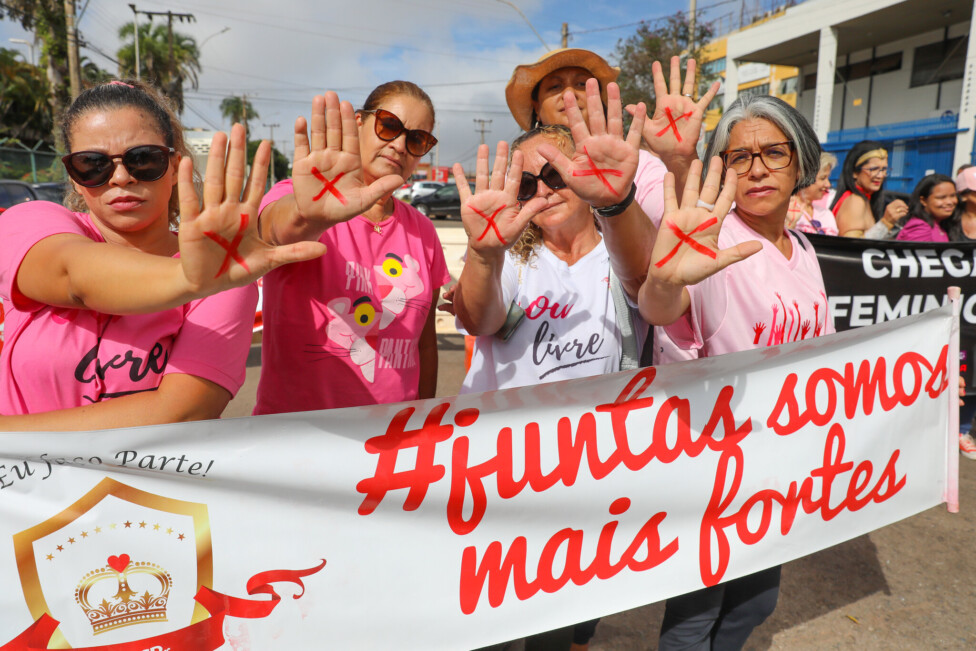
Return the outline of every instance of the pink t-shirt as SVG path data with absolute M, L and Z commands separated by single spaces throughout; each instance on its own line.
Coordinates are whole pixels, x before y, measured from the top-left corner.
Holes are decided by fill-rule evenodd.
M 640 150 L 638 167 L 634 182 L 637 187 L 635 199 L 656 227 L 660 228 L 664 213 L 663 183 L 668 170 L 663 162 L 646 150 Z M 663 327 L 653 327 L 654 345 L 653 364 L 657 365 L 689 360 L 698 358 L 697 350 L 684 350 L 673 342 Z
M 945 230 L 937 223 L 931 225 L 921 218 L 914 215 L 907 221 L 902 229 L 898 233 L 895 239 L 902 241 L 933 242 L 949 242 L 949 237 Z
M 440 243 L 431 220 L 396 199 L 394 213 L 377 226 L 361 215 L 328 229 L 319 240 L 327 246 L 327 253 L 319 259 L 282 266 L 265 276 L 263 300 L 264 331 L 261 375 L 254 414 L 286 413 L 417 399 L 420 374 L 419 343 L 436 290 L 451 280 Z M 293 191 L 290 179 L 275 185 L 262 201 L 261 209 Z
M 100 243 L 105 241 L 87 213 L 73 213 L 58 204 L 38 201 L 16 205 L 0 217 L 0 292 L 6 313 L 4 333 L 6 342 L 0 354 L 0 413 L 10 415 L 37 413 L 81 406 L 128 394 L 156 390 L 165 374 L 181 373 L 207 379 L 236 394 L 244 380 L 257 294 L 256 285 L 235 289 L 157 313 L 130 315 L 109 315 L 93 311 L 49 306 L 26 298 L 11 287 L 26 253 L 39 241 L 54 234 L 74 233 Z
M 690 308 L 678 321 L 665 328 L 679 346 L 699 349 L 702 357 L 706 357 L 801 340 L 834 332 L 820 267 L 813 247 L 803 234 L 791 234 L 792 254 L 788 260 L 773 244 L 746 225 L 733 210 L 724 220 L 719 238 L 720 249 L 755 239 L 762 243 L 763 249 L 749 258 L 734 264 L 688 289 L 691 300 Z

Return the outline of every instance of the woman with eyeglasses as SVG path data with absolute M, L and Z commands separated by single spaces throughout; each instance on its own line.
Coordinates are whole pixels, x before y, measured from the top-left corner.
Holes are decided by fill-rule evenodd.
M 836 218 L 839 235 L 847 237 L 861 237 L 873 239 L 886 239 L 894 236 L 897 231 L 893 231 L 900 220 L 908 214 L 908 205 L 899 198 L 885 205 L 883 186 L 888 174 L 888 153 L 880 142 L 862 141 L 852 147 L 845 159 L 838 183 L 837 193 L 830 207 Z
M 257 295 L 253 280 L 283 262 L 322 255 L 321 246 L 308 244 L 277 248 L 267 246 L 257 235 L 255 224 L 271 148 L 263 142 L 255 157 L 249 193 L 242 202 L 246 148 L 243 128 L 238 125 L 231 131 L 229 155 L 227 135 L 215 135 L 208 161 L 202 211 L 193 187 L 192 164 L 181 126 L 169 104 L 155 89 L 135 81 L 114 81 L 85 90 L 68 108 L 60 124 L 62 142 L 70 153 L 62 159 L 72 184 L 66 207 L 43 201 L 23 203 L 0 215 L 0 293 L 6 313 L 5 342 L 0 359 L 0 430 L 91 430 L 217 418 L 243 382 Z
M 814 183 L 820 164 L 820 145 L 811 127 L 799 112 L 777 98 L 756 95 L 737 99 L 721 118 L 707 152 L 711 163 L 700 193 L 685 189 L 680 208 L 670 177 L 665 184 L 665 220 L 682 233 L 681 238 L 670 228 L 662 228 L 655 244 L 646 282 L 640 290 L 639 307 L 644 318 L 665 328 L 677 344 L 698 350 L 705 357 L 801 340 L 834 332 L 819 264 L 811 244 L 802 233 L 792 233 L 784 227 L 793 192 Z M 779 588 L 780 566 L 667 600 L 659 649 L 740 649 L 752 631 L 775 609 Z M 696 188 L 702 165 L 697 162 L 687 184 Z M 696 241 L 692 247 L 685 238 Z
M 295 122 L 295 154 L 292 179 L 277 184 L 262 200 L 260 220 L 263 237 L 274 244 L 316 240 L 327 247 L 326 256 L 266 275 L 264 282 L 262 370 L 254 414 L 265 414 L 355 406 L 434 397 L 437 377 L 437 350 L 433 316 L 437 292 L 450 278 L 437 234 L 430 220 L 391 194 L 413 174 L 421 158 L 435 145 L 433 104 L 427 94 L 412 82 L 392 81 L 374 88 L 359 111 L 330 92 L 313 100 L 310 137 L 304 117 Z

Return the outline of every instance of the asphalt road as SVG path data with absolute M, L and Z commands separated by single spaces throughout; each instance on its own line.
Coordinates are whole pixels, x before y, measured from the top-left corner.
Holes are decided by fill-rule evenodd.
M 951 514 L 939 506 L 887 527 L 785 565 L 778 608 L 771 618 L 753 633 L 745 649 L 796 650 L 844 649 L 873 650 L 976 649 L 976 556 L 972 556 L 976 534 L 976 513 L 971 500 L 976 494 L 976 461 L 960 458 L 960 514 Z M 659 603 L 603 618 L 590 647 L 591 651 L 629 651 L 655 648 L 664 606 Z M 453 330 L 452 318 L 438 321 L 439 367 L 437 396 L 455 395 L 463 377 L 463 338 Z M 253 406 L 260 366 L 260 345 L 254 345 L 244 386 L 225 413 L 225 418 L 249 415 Z M 435 221 L 452 274 L 456 279 L 464 246 L 464 235 L 459 221 Z

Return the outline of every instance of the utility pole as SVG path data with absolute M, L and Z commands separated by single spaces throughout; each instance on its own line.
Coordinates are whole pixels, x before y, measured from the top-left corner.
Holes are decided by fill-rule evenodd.
M 196 21 L 195 16 L 189 13 L 175 13 L 171 11 L 160 12 L 154 11 L 140 11 L 143 15 L 147 16 L 151 23 L 154 16 L 166 16 L 168 24 L 168 67 L 171 76 L 165 93 L 176 102 L 178 108 L 181 113 L 184 105 L 182 91 L 182 74 L 175 66 L 173 19 L 178 18 L 181 23 L 185 21 L 191 23 Z M 161 83 L 161 79 L 156 82 Z
M 134 3 L 130 3 L 129 6 L 133 12 L 134 20 L 133 19 L 134 31 L 135 66 L 135 78 L 137 81 L 141 79 L 140 70 L 140 57 L 138 15 L 137 9 Z
M 266 127 L 270 128 L 270 137 L 272 149 L 271 156 L 272 156 L 270 170 L 270 179 L 272 187 L 276 182 L 275 176 L 274 161 L 274 130 L 276 127 L 280 127 L 280 124 L 267 124 L 261 123 Z
M 691 56 L 694 56 L 696 45 L 696 36 L 695 32 L 696 28 L 697 0 L 690 0 L 689 23 L 689 40 L 690 44 L 689 49 Z
M 492 120 L 477 119 L 473 119 L 473 122 L 479 126 L 474 130 L 480 132 L 480 144 L 485 144 L 485 133 L 490 131 L 486 125 L 490 125 L 492 122 Z
M 562 25 L 562 33 L 561 48 L 568 48 L 568 38 L 569 34 L 568 27 L 568 23 L 563 22 Z M 694 2 L 694 0 L 691 1 Z
M 245 142 L 247 139 L 248 134 L 247 111 L 247 96 L 245 92 L 242 96 L 242 119 L 243 125 L 245 129 Z
M 75 23 L 75 13 L 74 0 L 64 0 L 64 4 L 66 20 L 67 43 L 70 90 L 72 99 L 76 98 L 80 95 L 81 89 L 81 81 L 77 35 Z

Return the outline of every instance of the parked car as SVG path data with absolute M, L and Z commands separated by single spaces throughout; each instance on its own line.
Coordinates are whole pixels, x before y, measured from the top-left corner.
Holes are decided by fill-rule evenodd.
M 62 182 L 54 182 L 32 183 L 15 180 L 0 180 L 0 208 L 9 208 L 15 205 L 29 201 L 38 200 L 50 201 L 59 204 L 63 202 L 66 190 L 66 184 Z
M 460 217 L 460 202 L 459 195 L 456 185 L 452 183 L 438 189 L 431 194 L 420 197 L 413 202 L 413 206 L 424 215 L 436 219 L 451 217 Z M 469 183 L 473 194 L 475 185 Z
M 418 198 L 432 194 L 446 185 L 445 183 L 437 181 L 418 181 L 413 184 L 409 198 L 410 203 L 414 203 Z
M 393 192 L 393 197 L 402 201 L 408 201 L 412 191 L 412 183 L 407 182 L 403 184 Z

